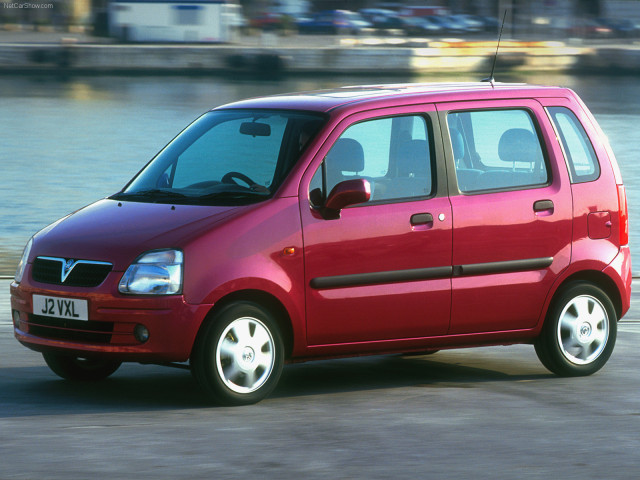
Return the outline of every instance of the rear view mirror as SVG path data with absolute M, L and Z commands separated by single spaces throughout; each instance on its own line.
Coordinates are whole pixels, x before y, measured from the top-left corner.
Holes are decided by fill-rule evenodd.
M 271 135 L 271 130 L 270 125 L 262 123 L 256 122 L 243 122 L 240 127 L 240 133 L 244 135 L 250 135 L 254 137 L 259 136 L 267 137 Z

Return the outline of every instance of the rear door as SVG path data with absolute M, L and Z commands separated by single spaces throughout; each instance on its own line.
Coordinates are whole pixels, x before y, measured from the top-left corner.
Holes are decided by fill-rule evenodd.
M 556 141 L 549 120 L 540 104 L 533 100 L 453 103 L 438 105 L 446 145 L 454 230 L 452 252 L 452 310 L 450 334 L 504 331 L 533 328 L 538 322 L 545 299 L 559 273 L 568 266 L 571 258 L 572 200 L 569 179 L 564 163 L 555 157 L 558 148 L 551 148 Z

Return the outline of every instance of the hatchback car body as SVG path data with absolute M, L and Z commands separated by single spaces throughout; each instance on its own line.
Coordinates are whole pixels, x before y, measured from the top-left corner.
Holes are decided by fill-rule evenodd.
M 275 387 L 285 362 L 368 354 L 432 352 L 444 348 L 532 343 L 545 367 L 560 375 L 588 375 L 602 368 L 616 343 L 616 324 L 630 306 L 631 269 L 625 189 L 613 154 L 593 116 L 573 91 L 567 89 L 502 83 L 380 85 L 265 97 L 236 102 L 208 111 L 169 143 L 121 192 L 88 206 L 48 226 L 29 241 L 10 289 L 15 336 L 22 344 L 41 353 L 54 372 L 67 379 L 99 379 L 112 374 L 123 361 L 166 364 L 186 361 L 207 394 L 221 403 L 244 404 L 260 401 Z

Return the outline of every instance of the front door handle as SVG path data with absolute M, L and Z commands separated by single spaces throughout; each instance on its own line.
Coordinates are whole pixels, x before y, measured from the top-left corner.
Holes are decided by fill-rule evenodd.
M 554 211 L 554 204 L 552 200 L 539 200 L 533 203 L 533 209 L 535 213 L 543 213 L 552 214 Z
M 421 214 L 416 214 L 412 215 L 410 221 L 412 226 L 431 224 L 433 223 L 433 218 L 432 214 L 428 213 L 419 213 Z

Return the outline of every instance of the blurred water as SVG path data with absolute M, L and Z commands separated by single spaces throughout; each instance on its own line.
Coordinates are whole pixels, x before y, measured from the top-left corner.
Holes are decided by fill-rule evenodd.
M 213 78 L 149 77 L 92 77 L 67 80 L 14 77 L 0 77 L 0 168 L 2 186 L 0 193 L 0 273 L 12 273 L 23 246 L 33 233 L 66 214 L 118 190 L 162 147 L 189 122 L 211 107 L 246 97 L 363 83 L 402 82 L 410 79 L 366 78 L 291 79 L 272 82 Z M 608 135 L 619 162 L 627 188 L 630 210 L 632 247 L 640 244 L 640 169 L 636 156 L 640 157 L 640 135 L 634 127 L 640 123 L 640 98 L 637 94 L 640 81 L 637 77 L 592 77 L 533 75 L 517 80 L 531 83 L 563 85 L 575 89 L 589 106 Z M 473 81 L 477 78 L 439 76 L 435 78 L 422 78 L 418 81 Z

